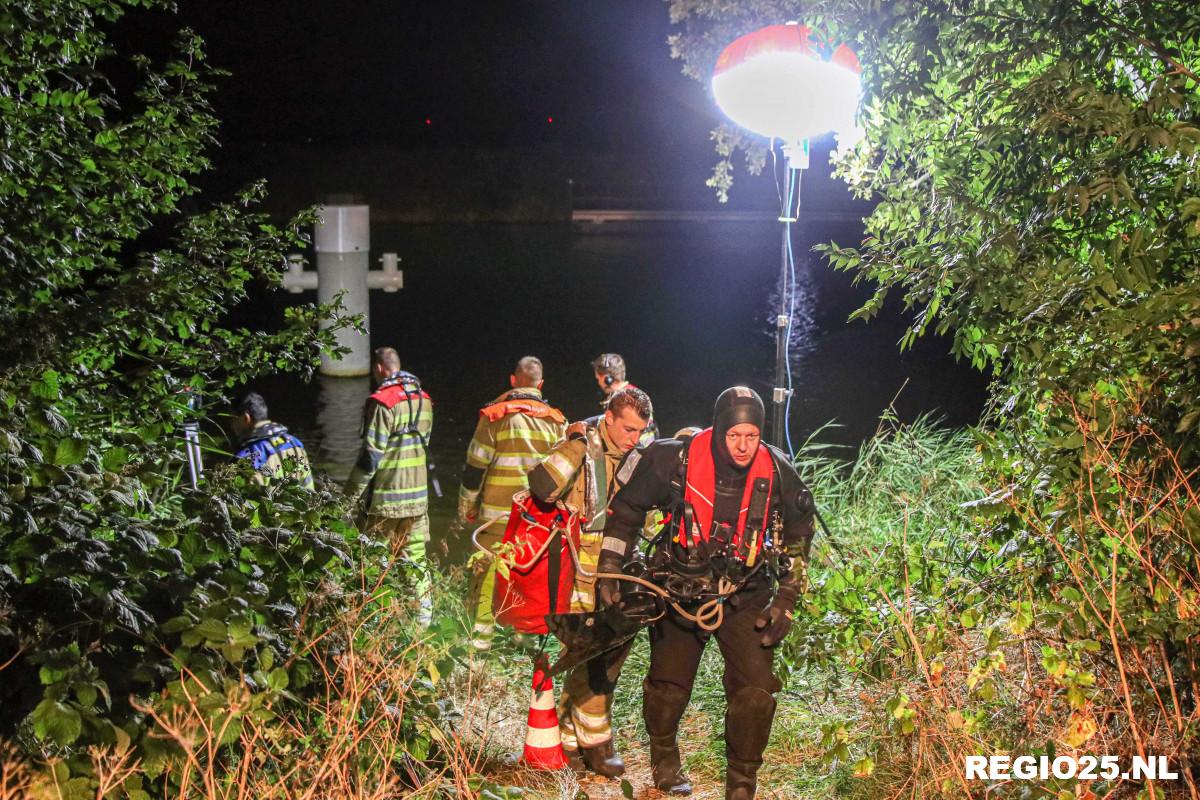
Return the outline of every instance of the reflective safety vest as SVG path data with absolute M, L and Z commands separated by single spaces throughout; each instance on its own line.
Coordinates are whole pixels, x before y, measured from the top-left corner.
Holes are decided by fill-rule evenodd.
M 481 408 L 475 431 L 467 451 L 467 467 L 483 471 L 477 499 L 480 514 L 484 520 L 504 517 L 509 514 L 515 494 L 528 488 L 528 473 L 563 436 L 566 420 L 562 412 L 546 403 L 536 389 L 525 388 L 509 391 Z M 498 525 L 485 531 L 483 540 L 498 539 L 500 532 Z
M 728 544 L 749 564 L 753 564 L 765 544 L 764 535 L 772 492 L 775 488 L 775 470 L 773 460 L 767 446 L 760 444 L 749 469 L 735 527 L 714 524 L 715 465 L 712 449 L 713 431 L 711 427 L 695 435 L 685 446 L 683 469 L 682 508 L 678 510 L 680 519 L 672 520 L 672 540 L 685 548 L 716 539 L 722 544 Z
M 388 381 L 381 385 L 377 391 L 370 395 L 370 399 L 374 400 L 390 410 L 403 401 L 410 406 L 415 404 L 416 408 L 409 411 L 410 423 L 403 430 L 393 431 L 393 435 L 406 434 L 414 434 L 422 438 L 422 444 L 427 444 L 417 424 L 424 404 L 432 402 L 429 394 L 424 391 L 416 381 L 415 377 L 405 373 L 403 378 Z
M 428 496 L 426 451 L 433 422 L 433 402 L 413 374 L 400 372 L 388 378 L 370 397 L 365 408 L 363 451 L 347 483 L 347 489 L 351 496 L 364 499 L 367 513 L 388 518 L 418 516 L 427 512 Z
M 313 479 L 304 445 L 282 425 L 267 420 L 257 424 L 241 445 L 235 457 L 250 459 L 252 466 L 262 475 L 264 480 L 274 478 L 286 473 L 290 465 L 297 477 L 306 488 L 313 488 Z

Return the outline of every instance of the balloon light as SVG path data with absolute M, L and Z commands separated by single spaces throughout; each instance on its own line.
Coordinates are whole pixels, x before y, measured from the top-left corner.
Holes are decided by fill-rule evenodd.
M 781 203 L 782 242 L 779 287 L 780 310 L 776 317 L 775 382 L 772 393 L 773 415 L 771 429 L 773 444 L 793 452 L 787 426 L 793 390 L 790 349 L 797 295 L 797 271 L 790 233 L 792 223 L 798 221 L 800 209 L 800 175 L 809 162 L 809 139 L 830 132 L 837 134 L 840 146 L 847 146 L 862 136 L 854 121 L 860 98 L 861 67 L 853 50 L 845 44 L 833 48 L 814 40 L 811 29 L 797 22 L 765 27 L 734 40 L 720 55 L 713 70 L 712 91 L 717 104 L 732 121 L 753 133 L 780 140 L 785 157 L 784 179 L 775 174 Z
M 714 69 L 711 87 L 717 104 L 732 121 L 751 132 L 779 139 L 791 150 L 810 138 L 833 131 L 843 140 L 856 136 L 855 115 L 859 101 L 861 68 L 853 50 L 845 44 L 840 45 L 825 59 L 814 44 L 812 31 L 805 25 L 790 23 L 766 27 L 738 38 L 721 52 Z

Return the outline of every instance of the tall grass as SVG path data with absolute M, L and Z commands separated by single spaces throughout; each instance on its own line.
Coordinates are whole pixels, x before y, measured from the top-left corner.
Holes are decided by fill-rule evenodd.
M 942 798 L 993 795 L 1070 796 L 1198 796 L 1189 774 L 1170 786 L 1082 785 L 1072 781 L 1003 786 L 968 784 L 961 773 L 965 754 L 1167 754 L 1177 766 L 1200 723 L 1194 678 L 1172 679 L 1172 654 L 1159 639 L 1127 635 L 1134 625 L 1192 625 L 1200 617 L 1194 539 L 1200 539 L 1200 496 L 1173 453 L 1151 449 L 1145 431 L 1104 436 L 1080 424 L 1086 462 L 1077 489 L 1037 504 L 1013 491 L 984 492 L 977 436 L 921 418 L 906 425 L 887 415 L 876 435 L 848 459 L 813 436 L 796 461 L 829 528 L 815 540 L 810 587 L 797 611 L 795 627 L 776 659 L 785 686 L 761 777 L 763 797 Z M 267 709 L 234 731 L 212 726 L 212 692 L 197 680 L 191 705 L 164 707 L 151 700 L 144 709 L 176 756 L 164 765 L 148 764 L 129 748 L 61 754 L 39 761 L 0 752 L 0 799 L 159 798 L 318 800 L 397 797 L 501 797 L 519 785 L 531 796 L 575 798 L 581 787 L 569 773 L 533 773 L 514 762 L 523 740 L 531 661 L 527 644 L 504 632 L 486 658 L 469 655 L 461 577 L 437 581 L 435 627 L 425 632 L 413 627 L 411 603 L 377 594 L 337 622 L 306 654 L 322 673 L 325 692 L 302 705 Z M 706 652 L 680 735 L 684 759 L 701 799 L 722 796 L 724 699 L 719 648 Z M 649 775 L 639 687 L 649 662 L 644 634 L 627 662 L 614 706 L 615 728 L 637 796 L 644 796 Z M 582 788 L 591 798 L 617 798 L 619 784 L 585 782 Z M 1134 564 L 1154 578 L 1149 589 L 1125 579 Z M 60 758 L 91 761 L 90 778 L 66 769 Z
M 251 688 L 256 676 L 243 676 L 243 687 L 212 684 L 186 671 L 178 677 L 185 702 L 164 702 L 165 697 L 137 700 L 156 744 L 151 754 L 122 743 L 113 748 L 32 756 L 9 749 L 0 751 L 0 800 L 74 800 L 88 798 L 235 800 L 380 800 L 399 797 L 506 797 L 505 783 L 533 786 L 557 797 L 571 776 L 531 774 L 506 762 L 505 757 L 519 748 L 524 732 L 529 684 L 498 678 L 470 658 L 464 604 L 465 580 L 454 574 L 437 582 L 435 626 L 426 629 L 416 625 L 417 604 L 402 590 L 407 582 L 383 580 L 300 651 L 319 677 L 320 690 L 265 706 Z
M 378 592 L 341 619 L 306 652 L 320 672 L 325 691 L 301 708 L 267 709 L 265 715 L 240 715 L 248 722 L 237 732 L 212 727 L 207 690 L 196 681 L 193 703 L 166 709 L 149 702 L 144 710 L 177 755 L 152 774 L 134 752 L 118 750 L 75 755 L 94 760 L 93 780 L 86 786 L 64 786 L 54 759 L 35 764 L 13 757 L 0 758 L 0 800 L 18 796 L 63 800 L 77 796 L 100 797 L 99 788 L 123 785 L 112 797 L 220 800 L 329 800 L 345 798 L 505 796 L 505 786 L 523 786 L 535 797 L 576 797 L 579 787 L 572 775 L 529 772 L 513 762 L 523 742 L 530 676 L 528 644 L 502 631 L 488 657 L 469 655 L 461 575 L 435 581 L 436 625 L 428 632 L 415 628 L 412 605 Z M 815 496 L 832 538 L 817 534 L 812 568 L 813 588 L 777 665 L 786 682 L 762 776 L 763 796 L 871 796 L 871 783 L 851 776 L 877 723 L 872 713 L 885 702 L 861 660 L 840 658 L 849 642 L 838 606 L 851 593 L 878 589 L 862 577 L 882 574 L 917 552 L 935 553 L 957 541 L 970 522 L 961 504 L 979 497 L 973 440 L 967 432 L 943 429 L 926 417 L 904 426 L 889 416 L 852 459 L 819 443 L 820 431 L 802 449 L 796 464 Z M 724 667 L 715 644 L 705 654 L 681 735 L 684 758 L 701 798 L 722 796 L 724 699 L 721 681 Z M 648 665 L 648 645 L 643 633 L 626 665 L 614 706 L 614 726 L 637 791 L 648 776 L 640 684 Z M 619 786 L 587 784 L 584 788 L 593 797 L 618 797 Z M 858 607 L 874 609 L 874 635 L 885 628 L 879 598 Z
M 814 493 L 819 511 L 828 527 L 829 538 L 819 534 L 815 541 L 816 552 L 824 554 L 841 546 L 848 548 L 845 557 L 855 557 L 861 548 L 878 548 L 897 541 L 900 534 L 927 541 L 949 540 L 970 528 L 970 520 L 962 505 L 981 496 L 975 440 L 967 430 L 942 427 L 936 418 L 924 414 L 911 423 L 903 424 L 890 412 L 882 416 L 878 430 L 853 454 L 845 454 L 845 448 L 822 443 L 819 438 L 832 424 L 818 428 L 800 448 L 795 462 L 798 472 Z
M 874 797 L 878 782 L 854 777 L 874 722 L 862 699 L 879 697 L 880 685 L 863 671 L 863 661 L 846 658 L 850 622 L 840 605 L 847 595 L 858 594 L 857 608 L 874 616 L 873 636 L 882 628 L 887 606 L 874 595 L 882 583 L 871 580 L 907 561 L 901 554 L 926 553 L 929 558 L 948 560 L 947 552 L 960 552 L 973 524 L 964 504 L 981 498 L 975 440 L 967 430 L 944 428 L 928 415 L 903 425 L 891 413 L 883 417 L 878 432 L 855 453 L 820 441 L 828 428 L 817 430 L 800 449 L 795 465 L 812 492 L 829 533 L 817 532 L 810 571 L 813 587 L 777 660 L 777 670 L 786 680 L 760 779 L 764 797 Z M 724 767 L 723 727 L 725 700 L 721 680 L 724 668 L 717 646 L 707 647 L 680 735 L 685 762 L 701 797 L 719 797 Z M 649 653 L 645 637 L 641 637 L 625 666 L 613 713 L 625 748 L 636 759 L 647 746 L 641 718 L 640 680 L 647 670 Z
M 828 500 L 835 542 L 826 542 L 815 562 L 801 629 L 786 644 L 785 660 L 795 675 L 830 691 L 832 717 L 820 727 L 825 758 L 834 767 L 826 788 L 830 796 L 906 798 L 1007 797 L 1200 797 L 1188 766 L 1200 714 L 1194 702 L 1200 590 L 1196 575 L 1200 496 L 1184 456 L 1167 447 L 1138 413 L 1127 428 L 1116 424 L 1112 401 L 1095 400 L 1097 408 L 1081 408 L 1060 457 L 1079 464 L 1072 479 L 1053 486 L 1037 471 L 1018 482 L 996 435 L 943 432 L 924 424 L 888 426 L 847 466 L 836 465 L 822 451 L 802 457 L 820 498 Z M 1079 756 L 1113 754 L 1127 768 L 1134 756 L 1166 755 L 1181 775 L 1174 781 L 1054 778 L 987 784 L 966 781 L 964 766 L 967 755 Z M 1108 427 L 1094 422 L 1108 409 Z

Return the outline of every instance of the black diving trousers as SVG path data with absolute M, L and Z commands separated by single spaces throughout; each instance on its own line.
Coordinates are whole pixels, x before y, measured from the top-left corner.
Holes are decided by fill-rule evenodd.
M 690 696 L 703 651 L 710 638 L 716 639 L 725 663 L 723 683 L 727 702 L 725 733 L 727 755 L 753 769 L 759 765 L 768 740 L 775 709 L 774 695 L 783 687 L 773 671 L 773 649 L 761 646 L 762 631 L 755 630 L 755 623 L 773 597 L 770 589 L 740 591 L 726 605 L 723 623 L 714 633 L 706 633 L 671 611 L 650 629 L 651 657 L 649 671 L 644 683 L 643 714 L 648 732 L 654 740 L 666 741 L 674 737 Z

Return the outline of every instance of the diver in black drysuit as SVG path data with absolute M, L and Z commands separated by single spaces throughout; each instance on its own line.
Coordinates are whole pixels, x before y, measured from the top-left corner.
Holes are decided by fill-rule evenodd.
M 725 663 L 724 686 L 726 697 L 725 735 L 727 759 L 726 798 L 744 800 L 755 796 L 757 773 L 769 735 L 781 683 L 772 671 L 773 649 L 789 631 L 796 599 L 801 591 L 813 532 L 814 500 L 784 453 L 763 443 L 739 444 L 741 458 L 754 446 L 749 463 L 740 466 L 726 444 L 726 434 L 735 429 L 734 436 L 762 431 L 765 413 L 761 397 L 746 387 L 732 387 L 721 394 L 715 403 L 713 428 L 688 440 L 661 439 L 642 452 L 629 480 L 612 500 L 598 571 L 618 573 L 633 554 L 647 512 L 655 508 L 671 511 L 672 517 L 658 547 L 670 547 L 670 529 L 678 530 L 685 496 L 712 498 L 712 537 L 729 537 L 743 515 L 743 526 L 753 525 L 743 504 L 753 466 L 772 481 L 764 524 L 778 547 L 771 564 L 764 563 L 725 601 L 723 622 L 710 634 L 671 610 L 651 628 L 651 663 L 644 682 L 643 713 L 650 740 L 653 777 L 657 788 L 673 794 L 691 794 L 691 786 L 682 772 L 677 737 L 678 725 L 688 703 L 701 656 L 709 638 L 716 637 Z M 603 604 L 620 606 L 620 593 L 632 585 L 615 579 L 602 579 L 597 587 Z M 695 466 L 708 455 L 708 487 L 694 484 L 705 481 L 704 470 Z M 702 442 L 708 442 L 710 454 L 689 452 Z M 687 481 L 683 480 L 683 448 L 687 447 Z M 767 448 L 769 462 L 759 459 L 758 448 Z

